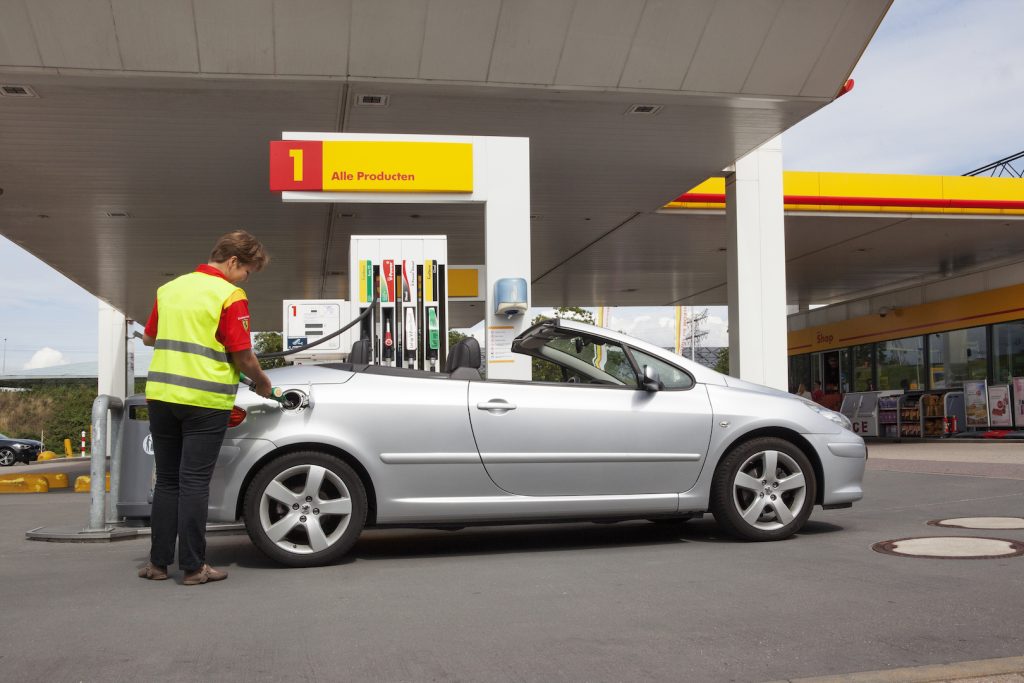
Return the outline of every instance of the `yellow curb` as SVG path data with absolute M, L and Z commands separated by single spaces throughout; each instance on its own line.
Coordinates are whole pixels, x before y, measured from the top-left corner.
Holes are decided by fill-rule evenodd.
M 74 490 L 76 492 L 90 492 L 91 488 L 91 475 L 80 475 L 75 479 Z M 110 476 L 108 472 L 106 475 L 106 491 L 110 491 Z
M 45 478 L 48 484 L 50 489 L 63 488 L 69 488 L 69 482 L 68 475 L 63 472 L 48 472 L 37 475 Z
M 855 673 L 809 678 L 786 679 L 787 683 L 932 683 L 952 681 L 976 681 L 991 680 L 991 677 L 1024 672 L 1024 656 L 960 662 L 944 665 L 934 665 Z
M 55 452 L 49 451 L 44 451 L 37 456 L 37 461 L 43 461 L 55 459 L 57 456 Z
M 16 477 L 6 477 L 0 478 L 0 493 L 41 493 L 48 492 L 49 488 L 48 482 L 45 478 L 38 475 L 23 475 Z

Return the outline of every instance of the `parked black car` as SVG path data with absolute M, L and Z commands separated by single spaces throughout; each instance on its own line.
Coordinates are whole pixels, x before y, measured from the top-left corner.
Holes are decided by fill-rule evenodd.
M 12 439 L 0 433 L 0 466 L 10 466 L 20 462 L 28 463 L 36 460 L 42 449 L 42 444 L 40 441 L 27 439 Z

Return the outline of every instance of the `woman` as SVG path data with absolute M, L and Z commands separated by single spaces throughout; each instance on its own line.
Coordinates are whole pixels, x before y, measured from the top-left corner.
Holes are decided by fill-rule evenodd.
M 240 370 L 255 381 L 254 391 L 267 398 L 272 386 L 252 351 L 249 335 L 249 312 L 245 292 L 237 286 L 270 261 L 260 241 L 242 229 L 223 235 L 213 248 L 209 262 L 159 288 L 155 304 L 143 336 L 144 343 L 155 348 L 147 380 L 146 392 L 156 465 L 156 476 L 151 517 L 151 560 L 138 571 L 141 579 L 166 580 L 177 540 L 179 566 L 184 572 L 184 585 L 196 585 L 227 578 L 227 574 L 206 563 L 206 528 L 210 482 L 237 392 Z

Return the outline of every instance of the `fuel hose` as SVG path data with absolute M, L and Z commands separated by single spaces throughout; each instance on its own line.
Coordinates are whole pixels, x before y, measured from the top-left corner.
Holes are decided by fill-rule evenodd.
M 275 352 L 268 352 L 255 355 L 259 359 L 264 359 L 284 357 L 290 355 L 315 347 L 343 333 L 364 319 L 372 311 L 379 300 L 379 295 L 375 294 L 373 299 L 365 310 L 357 317 L 336 331 L 313 342 L 286 350 Z

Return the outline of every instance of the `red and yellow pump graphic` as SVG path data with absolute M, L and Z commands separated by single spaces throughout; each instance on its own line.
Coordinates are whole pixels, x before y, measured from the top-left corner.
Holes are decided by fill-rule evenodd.
M 313 141 L 286 140 L 270 142 L 270 191 L 463 193 L 473 192 L 473 148 L 471 143 L 397 141 Z

